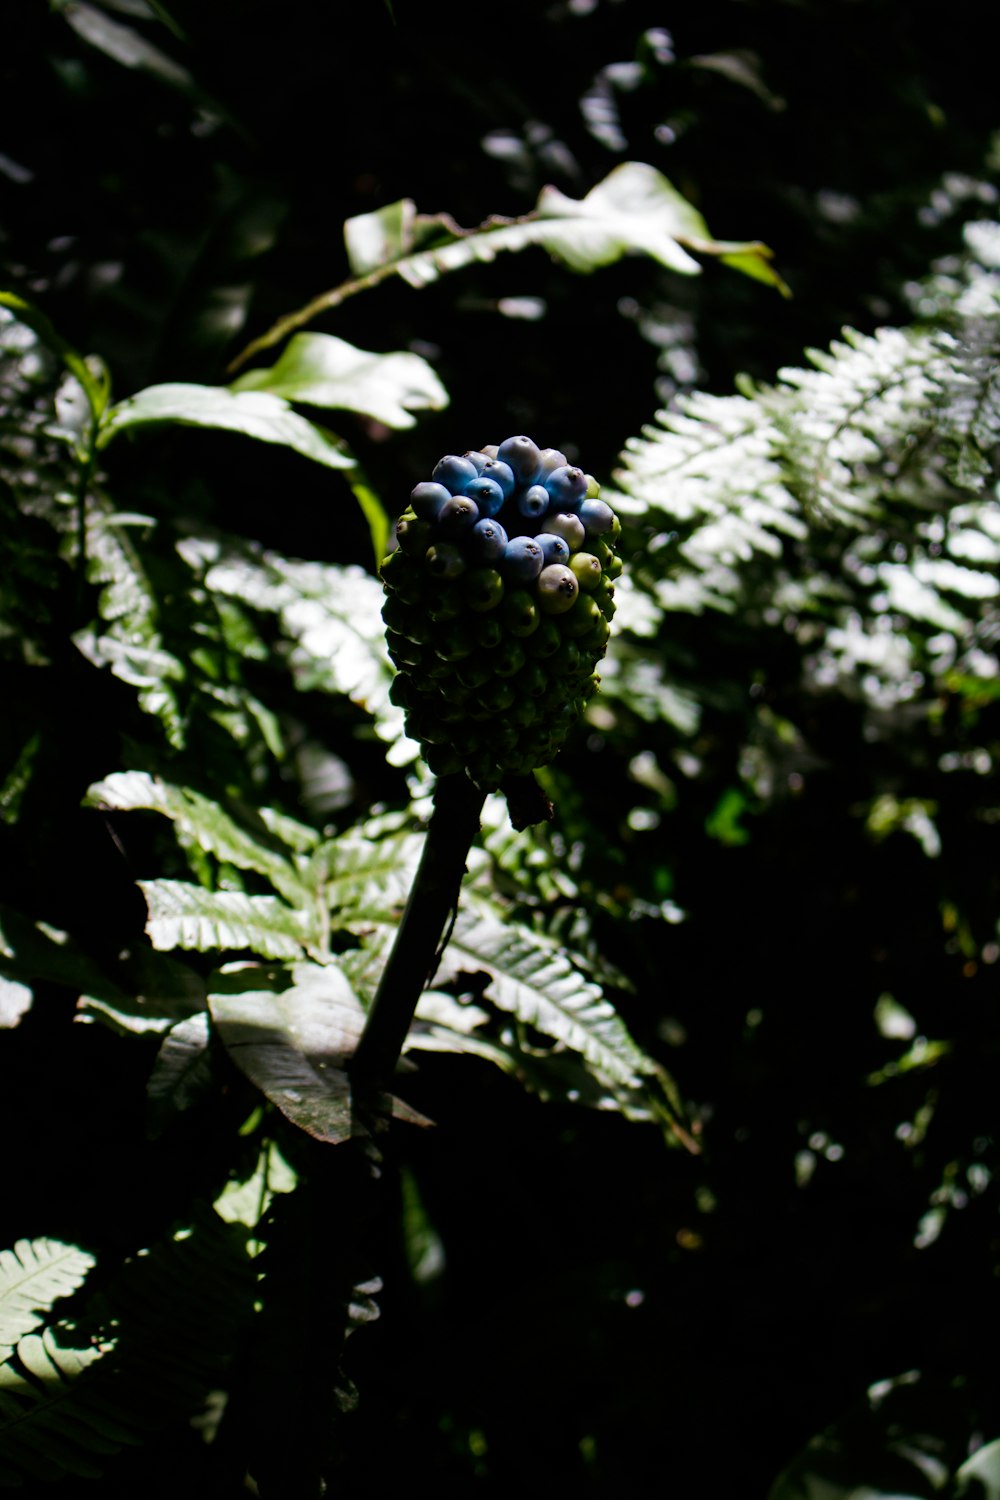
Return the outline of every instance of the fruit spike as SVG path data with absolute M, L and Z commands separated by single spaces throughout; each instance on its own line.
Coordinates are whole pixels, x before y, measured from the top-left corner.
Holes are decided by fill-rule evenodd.
M 441 458 L 428 478 L 416 483 L 395 531 L 398 547 L 382 563 L 388 648 L 397 670 L 391 693 L 436 775 L 463 773 L 482 791 L 493 790 L 508 778 L 524 777 L 554 757 L 598 683 L 595 670 L 606 648 L 621 560 L 615 551 L 621 527 L 611 507 L 598 498 L 598 483 L 556 448 L 540 449 L 531 438 L 521 435 Z

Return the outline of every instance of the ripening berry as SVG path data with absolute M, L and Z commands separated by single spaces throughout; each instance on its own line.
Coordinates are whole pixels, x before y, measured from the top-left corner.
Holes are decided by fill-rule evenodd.
M 577 580 L 571 569 L 562 565 L 554 564 L 545 568 L 538 577 L 537 592 L 539 606 L 544 613 L 552 615 L 564 613 L 573 606 L 579 591 Z
M 585 499 L 580 507 L 578 514 L 584 525 L 588 538 L 606 535 L 611 530 L 616 518 L 610 506 L 603 501 L 596 499 Z
M 568 512 L 558 512 L 546 516 L 545 524 L 547 532 L 565 538 L 571 553 L 578 551 L 583 546 L 585 539 L 585 532 L 583 524 L 576 515 Z
M 466 496 L 450 498 L 442 507 L 437 518 L 437 532 L 451 542 L 460 542 L 480 519 L 478 506 L 474 501 Z
M 486 517 L 496 516 L 503 505 L 505 496 L 500 484 L 493 478 L 482 474 L 469 485 L 464 496 L 475 503 L 481 516 Z
M 495 565 L 503 557 L 508 541 L 507 532 L 499 522 L 492 519 L 484 519 L 477 522 L 466 541 L 467 554 L 475 561 L 485 565 Z
M 462 553 L 457 545 L 441 541 L 429 547 L 424 558 L 424 565 L 433 578 L 440 580 L 451 580 L 460 576 L 467 567 Z
M 434 520 L 444 503 L 451 498 L 451 492 L 444 484 L 426 481 L 415 486 L 410 495 L 410 504 L 416 516 L 421 519 Z
M 587 477 L 581 469 L 571 466 L 564 466 L 554 470 L 546 477 L 545 486 L 551 498 L 553 509 L 562 510 L 578 511 L 585 497 L 587 488 Z
M 547 532 L 542 532 L 535 536 L 535 541 L 543 549 L 544 567 L 554 563 L 566 564 L 569 560 L 570 550 L 567 541 L 561 536 L 555 533 Z
M 545 515 L 550 503 L 549 493 L 543 485 L 535 484 L 520 493 L 516 501 L 518 512 L 527 519 L 538 519 Z
M 575 576 L 581 590 L 588 592 L 596 589 L 601 580 L 603 571 L 598 559 L 593 553 L 577 552 L 570 558 L 569 565 Z
M 520 638 L 530 637 L 538 628 L 540 619 L 538 607 L 531 594 L 524 590 L 517 590 L 506 595 L 502 605 L 502 617 L 506 628 L 513 637 Z
M 495 609 L 504 596 L 504 584 L 499 572 L 491 568 L 477 568 L 465 574 L 462 580 L 462 592 L 468 606 L 473 612 L 482 613 Z
M 511 539 L 506 547 L 502 561 L 504 574 L 514 583 L 526 583 L 538 577 L 542 570 L 544 562 L 544 556 L 542 550 L 534 539 L 526 536 L 519 536 Z

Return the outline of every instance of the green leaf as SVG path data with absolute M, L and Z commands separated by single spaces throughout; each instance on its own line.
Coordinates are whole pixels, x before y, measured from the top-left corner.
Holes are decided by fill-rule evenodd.
M 276 897 L 246 895 L 239 892 L 214 892 L 178 880 L 152 879 L 137 882 L 146 900 L 149 914 L 146 929 L 155 948 L 163 950 L 180 948 L 204 951 L 249 949 L 269 958 L 300 958 L 310 937 L 304 917 Z
M 96 666 L 109 668 L 116 677 L 136 688 L 141 709 L 160 718 L 169 742 L 178 749 L 184 745 L 185 731 L 174 684 L 188 675 L 181 661 L 165 648 L 159 627 L 160 603 L 143 558 L 129 533 L 136 525 L 153 526 L 150 518 L 120 515 L 104 497 L 92 494 L 88 499 L 86 544 L 88 580 L 101 587 L 97 608 L 106 628 L 88 627 L 76 632 L 72 639 L 78 650 Z
M 627 1087 L 636 1086 L 642 1074 L 656 1072 L 656 1064 L 640 1050 L 598 985 L 590 981 L 574 968 L 558 945 L 525 928 L 504 923 L 491 913 L 461 906 L 436 979 L 439 985 L 468 972 L 485 971 L 492 981 L 487 996 L 498 1008 L 516 1016 L 520 1021 L 580 1053 L 604 1077 Z
M 354 461 L 340 438 L 294 412 L 286 401 L 268 393 L 180 383 L 151 386 L 109 409 L 98 442 L 102 448 L 122 431 L 167 423 L 234 431 L 263 442 L 284 445 L 325 466 L 341 469 L 350 467 Z
M 185 846 L 194 845 L 223 862 L 264 875 L 281 895 L 294 904 L 304 903 L 309 891 L 291 862 L 273 846 L 277 841 L 264 826 L 255 835 L 240 825 L 214 801 L 186 787 L 174 785 L 140 770 L 113 773 L 88 789 L 84 804 L 108 810 L 123 811 L 145 809 L 157 811 L 173 821 L 180 841 Z
M 306 879 L 321 887 L 335 927 L 350 929 L 369 926 L 373 923 L 397 923 L 407 898 L 423 844 L 422 835 L 402 834 L 373 841 L 349 834 L 325 844 L 316 853 Z
M 81 995 L 77 1005 L 79 1020 L 86 1022 L 97 1021 L 122 1035 L 163 1033 L 172 1026 L 204 1011 L 206 1000 L 204 981 L 190 966 L 141 942 L 124 953 L 114 971 L 114 980 Z
M 250 371 L 232 384 L 232 391 L 265 391 L 292 402 L 327 408 L 345 409 L 368 415 L 390 427 L 402 429 L 414 426 L 413 410 L 442 410 L 448 403 L 448 394 L 430 365 L 417 354 L 406 352 L 379 354 L 360 349 L 341 339 L 322 333 L 302 333 L 292 339 L 273 368 Z
M 55 1301 L 74 1292 L 82 1283 L 95 1261 L 93 1256 L 77 1246 L 46 1238 L 17 1241 L 12 1249 L 0 1251 L 0 1360 L 5 1359 L 18 1340 L 45 1321 Z
M 108 1457 L 124 1445 L 140 1443 L 148 1432 L 179 1418 L 194 1416 L 209 1391 L 218 1388 L 253 1306 L 254 1278 L 245 1228 L 201 1209 L 193 1220 L 147 1251 L 135 1255 L 105 1282 L 89 1323 L 79 1330 L 62 1323 L 22 1337 L 13 1355 L 0 1365 L 0 1485 L 16 1485 L 27 1479 L 53 1480 L 68 1474 L 98 1477 Z
M 518 220 L 491 219 L 474 231 L 463 230 L 446 215 L 420 216 L 408 199 L 345 224 L 345 239 L 353 271 L 360 276 L 391 268 L 413 286 L 424 286 L 442 274 L 479 261 L 490 261 L 501 251 L 517 251 L 538 244 L 575 271 L 587 273 L 634 253 L 644 253 L 674 271 L 694 275 L 701 269 L 684 244 L 703 254 L 722 256 L 739 269 L 747 269 L 744 260 L 754 263 L 754 274 L 777 285 L 779 278 L 766 270 L 769 253 L 763 245 L 714 242 L 701 215 L 658 170 L 641 162 L 621 163 L 581 200 L 572 199 L 550 186 L 543 189 L 534 212 Z
M 146 1087 L 150 1130 L 153 1135 L 160 1134 L 173 1117 L 196 1104 L 204 1097 L 211 1083 L 209 1018 L 206 1012 L 200 1012 L 172 1026 L 162 1042 Z
M 953 1500 L 1000 1500 L 1000 1438 L 982 1446 L 959 1468 L 954 1477 Z
M 29 301 L 18 294 L 0 289 L 0 306 L 5 307 L 21 322 L 34 331 L 42 342 L 59 358 L 83 388 L 95 419 L 99 419 L 106 405 L 108 390 L 105 372 L 95 373 L 85 359 L 80 355 L 59 335 L 46 315 Z
M 345 1067 L 355 1048 L 364 1023 L 364 1012 L 345 975 L 337 966 L 296 965 L 289 971 L 243 964 L 226 966 L 214 978 L 209 999 L 213 1023 L 236 1065 L 292 1123 L 319 1140 L 337 1144 L 353 1134 L 350 1086 Z

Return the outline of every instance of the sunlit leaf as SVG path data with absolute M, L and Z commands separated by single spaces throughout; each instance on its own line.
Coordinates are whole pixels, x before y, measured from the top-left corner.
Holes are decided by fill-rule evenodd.
M 0 1360 L 5 1359 L 18 1340 L 45 1321 L 56 1299 L 69 1295 L 80 1286 L 95 1261 L 91 1254 L 77 1246 L 46 1238 L 19 1241 L 11 1249 L 0 1250 Z
M 321 464 L 334 468 L 349 468 L 354 461 L 340 438 L 293 411 L 285 399 L 260 391 L 234 391 L 227 388 L 178 383 L 151 386 L 109 409 L 99 440 L 102 447 L 123 431 L 154 425 L 179 424 L 233 431 L 260 441 L 286 446 Z
M 15 1027 L 30 1008 L 33 1000 L 33 993 L 30 987 L 7 977 L 0 971 L 0 1029 Z
M 367 415 L 393 428 L 408 428 L 414 425 L 412 412 L 424 409 L 439 410 L 448 404 L 448 394 L 433 370 L 423 358 L 411 352 L 373 353 L 325 333 L 302 333 L 292 339 L 273 368 L 250 371 L 232 384 L 233 391 L 264 391 L 290 401 L 326 408 L 347 409 Z
M 953 1500 L 1000 1500 L 1000 1439 L 987 1443 L 981 1447 L 960 1467 L 955 1476 Z
M 96 7 L 83 0 L 58 0 L 55 6 L 81 38 L 123 66 L 144 72 L 183 92 L 190 92 L 194 86 L 189 72 L 133 28 L 113 20 Z
M 247 895 L 228 891 L 215 892 L 178 880 L 152 879 L 138 882 L 147 903 L 149 917 L 146 929 L 155 948 L 166 950 L 182 948 L 204 951 L 249 949 L 270 958 L 299 958 L 311 936 L 304 917 L 276 897 Z
M 287 971 L 251 965 L 228 965 L 213 980 L 209 1001 L 213 1022 L 233 1061 L 291 1122 L 319 1140 L 335 1143 L 348 1139 L 353 1132 L 350 1087 L 345 1067 L 357 1044 L 364 1021 L 364 1012 L 346 977 L 337 966 L 298 965 Z

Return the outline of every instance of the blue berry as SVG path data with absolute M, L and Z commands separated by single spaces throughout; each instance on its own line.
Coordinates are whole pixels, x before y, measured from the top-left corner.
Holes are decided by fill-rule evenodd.
M 586 499 L 581 505 L 578 513 L 587 533 L 588 537 L 604 535 L 612 531 L 616 518 L 614 512 L 607 503 L 597 499 Z
M 528 582 L 538 577 L 543 568 L 544 558 L 542 550 L 532 538 L 520 536 L 509 541 L 504 553 L 503 562 L 504 571 L 514 582 Z
M 580 468 L 568 466 L 562 466 L 552 471 L 545 479 L 545 485 L 551 497 L 554 509 L 578 511 L 586 495 L 588 484 L 587 477 Z
M 550 502 L 550 495 L 543 485 L 535 484 L 520 493 L 517 499 L 517 508 L 521 515 L 530 519 L 538 519 L 545 515 Z
M 415 486 L 410 495 L 410 504 L 419 519 L 434 520 L 444 503 L 451 498 L 451 493 L 444 484 L 426 481 Z
M 465 493 L 465 497 L 475 502 L 482 516 L 487 517 L 494 516 L 500 511 L 505 499 L 504 492 L 495 478 L 482 474 L 469 485 Z
M 516 479 L 522 484 L 529 485 L 533 483 L 540 469 L 540 451 L 535 443 L 526 435 L 508 437 L 498 446 L 497 457 L 510 466 Z
M 469 484 L 478 477 L 478 471 L 475 464 L 470 459 L 452 454 L 442 458 L 432 472 L 432 480 L 447 487 L 452 494 L 457 495 L 464 493 Z
M 544 483 L 546 478 L 554 469 L 568 465 L 568 460 L 565 454 L 553 448 L 547 448 L 540 451 L 540 469 L 539 482 Z
M 470 558 L 479 563 L 489 565 L 497 563 L 503 556 L 508 543 L 508 536 L 502 525 L 497 521 L 487 518 L 479 521 L 474 525 L 467 539 L 467 551 Z
M 492 479 L 499 485 L 505 499 L 514 491 L 516 481 L 514 473 L 510 465 L 495 458 L 487 459 L 480 476 Z
M 536 535 L 535 540 L 542 549 L 543 553 L 545 566 L 556 563 L 564 564 L 568 562 L 570 554 L 570 549 L 567 541 L 557 533 L 547 532 L 542 532 Z
M 441 535 L 452 541 L 462 540 L 471 530 L 479 520 L 479 510 L 475 502 L 465 496 L 450 498 L 442 507 L 438 516 L 438 528 Z

